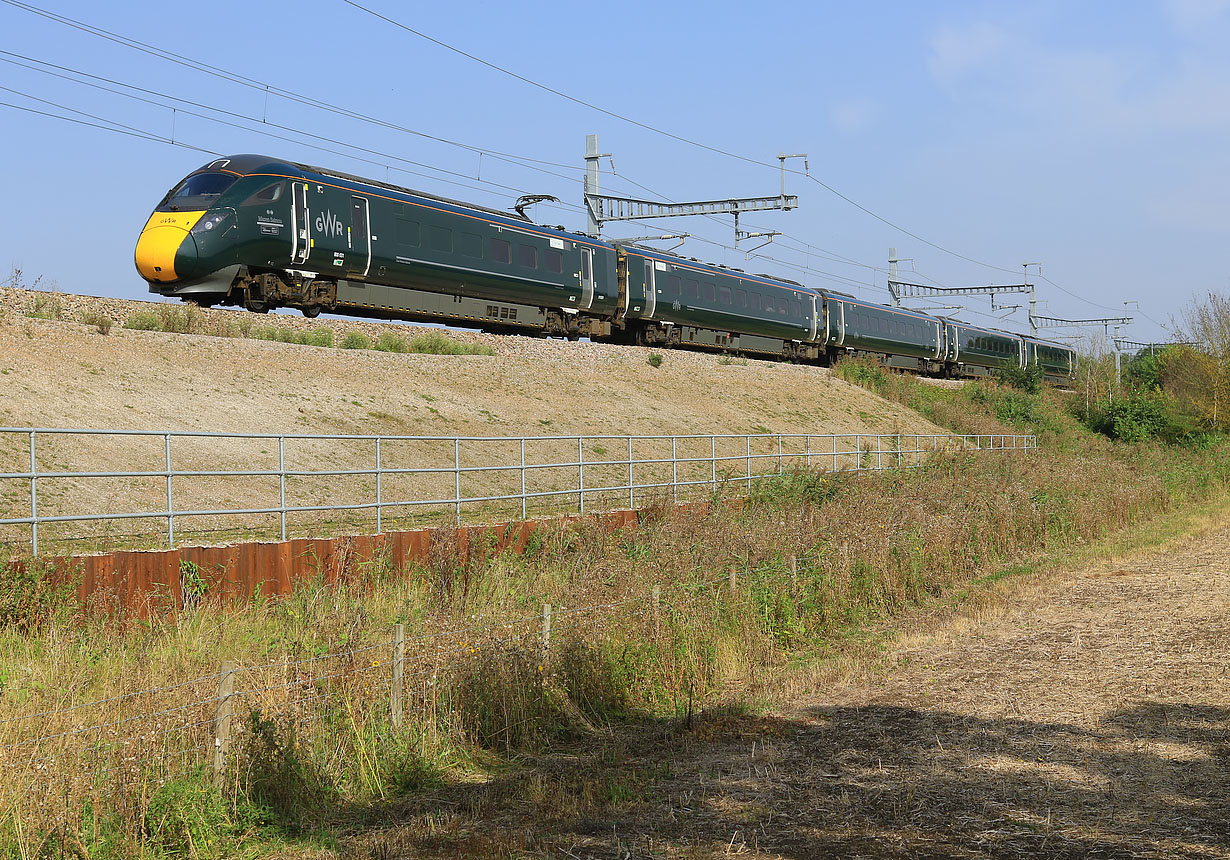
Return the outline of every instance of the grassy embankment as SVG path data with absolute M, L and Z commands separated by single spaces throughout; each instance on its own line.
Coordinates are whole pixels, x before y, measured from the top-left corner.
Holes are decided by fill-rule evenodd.
M 277 853 L 331 847 L 398 817 L 394 800 L 455 781 L 478 781 L 517 770 L 525 755 L 563 744 L 598 745 L 612 725 L 658 719 L 676 722 L 685 735 L 700 708 L 743 707 L 821 674 L 837 660 L 873 660 L 894 618 L 917 609 L 959 603 L 990 581 L 1089 551 L 1100 540 L 1223 496 L 1230 471 L 1226 448 L 1112 443 L 1075 422 L 1063 393 L 1026 394 L 986 384 L 943 390 L 852 364 L 843 373 L 959 432 L 1037 432 L 1041 446 L 1033 455 L 944 456 L 919 469 L 874 475 L 790 474 L 763 485 L 741 511 L 718 505 L 705 515 L 660 511 L 635 533 L 608 533 L 586 521 L 545 534 L 523 553 L 462 560 L 447 546 L 410 577 L 392 578 L 381 564 L 350 571 L 350 583 L 336 591 L 307 586 L 285 601 L 255 603 L 229 615 L 211 612 L 204 593 L 199 606 L 149 622 L 58 607 L 55 594 L 30 583 L 5 583 L 7 628 L 0 636 L 0 744 L 6 745 L 0 782 L 0 853 L 16 856 L 161 857 Z M 525 775 L 526 799 L 546 818 L 583 815 L 627 801 L 636 788 L 596 769 L 559 786 Z M 215 788 L 207 764 L 218 666 L 224 659 L 238 662 L 235 739 L 225 780 Z M 388 664 L 392 624 L 408 625 L 404 725 L 390 731 Z M 32 715 L 82 702 L 179 684 L 184 686 L 69 712 Z M 465 811 L 443 807 L 417 824 L 443 835 Z M 556 607 L 549 653 L 543 653 L 538 612 L 544 602 Z M 660 589 L 660 612 L 649 596 Z

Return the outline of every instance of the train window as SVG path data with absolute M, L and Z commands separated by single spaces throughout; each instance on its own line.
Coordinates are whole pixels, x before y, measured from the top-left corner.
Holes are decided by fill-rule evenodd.
M 745 290 L 740 289 L 735 291 L 736 305 L 740 308 L 747 308 L 748 296 Z
M 772 313 L 775 309 L 774 299 L 767 296 L 763 298 L 763 309 L 765 312 Z
M 190 176 L 168 194 L 164 203 L 168 208 L 175 209 L 188 208 L 217 198 L 237 180 L 237 176 L 225 173 L 200 173 Z
M 409 220 L 398 220 L 396 229 L 397 239 L 399 245 L 410 247 L 418 247 L 420 244 L 420 226 L 417 221 Z
M 533 246 L 524 244 L 519 244 L 518 249 L 518 263 L 522 266 L 535 269 L 538 267 L 538 257 L 537 248 Z
M 430 247 L 436 251 L 446 253 L 451 253 L 453 249 L 452 238 L 452 231 L 447 228 L 436 226 L 432 226 L 429 230 L 429 235 Z
M 699 296 L 699 282 L 694 279 L 687 279 L 685 287 L 686 297 L 690 299 L 697 299 Z
M 263 205 L 268 203 L 277 201 L 281 196 L 284 183 L 278 182 L 265 187 L 251 195 L 243 204 L 244 206 L 255 205 Z
M 718 291 L 719 302 L 724 305 L 730 305 L 732 301 L 732 296 L 730 287 L 724 285 L 720 285 Z
M 792 310 L 794 317 L 798 318 L 802 317 L 802 307 L 801 302 L 797 301 L 792 301 L 791 304 Z
M 460 241 L 459 243 L 460 251 L 463 255 L 476 258 L 482 258 L 482 243 L 481 238 L 478 234 L 466 233 L 460 233 Z
M 490 239 L 490 257 L 493 261 L 507 264 L 511 262 L 511 244 L 506 240 L 495 238 Z
M 759 311 L 762 309 L 762 296 L 758 293 L 751 293 L 750 295 L 752 302 L 752 309 Z
M 668 290 L 670 294 L 677 297 L 682 294 L 682 279 L 676 275 L 670 275 L 668 278 Z
M 547 249 L 544 254 L 544 265 L 547 271 L 553 273 L 558 274 L 562 273 L 563 267 L 563 255 L 561 251 L 554 249 Z
M 707 302 L 712 303 L 715 299 L 715 285 L 711 282 L 703 282 L 701 289 L 702 298 Z

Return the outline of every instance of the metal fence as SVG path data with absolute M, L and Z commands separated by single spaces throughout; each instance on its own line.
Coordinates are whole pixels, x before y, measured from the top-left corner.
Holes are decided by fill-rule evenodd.
M 0 428 L 0 530 L 6 543 L 16 545 L 14 530 L 28 530 L 29 547 L 38 556 L 41 541 L 64 545 L 83 542 L 135 545 L 154 539 L 172 547 L 183 537 L 289 537 L 349 528 L 376 529 L 463 521 L 463 517 L 507 517 L 576 512 L 584 514 L 658 500 L 677 501 L 703 492 L 710 495 L 750 492 L 756 481 L 797 469 L 832 471 L 877 470 L 921 465 L 929 454 L 959 451 L 1030 451 L 1037 447 L 1032 435 L 806 434 L 467 437 L 217 433 L 24 428 Z M 129 532 L 116 532 L 120 523 L 130 523 Z

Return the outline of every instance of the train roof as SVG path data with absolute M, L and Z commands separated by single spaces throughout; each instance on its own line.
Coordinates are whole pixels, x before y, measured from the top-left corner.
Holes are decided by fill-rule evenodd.
M 761 274 L 749 274 L 744 270 L 680 255 L 673 252 L 648 247 L 632 242 L 627 242 L 616 239 L 611 241 L 619 247 L 634 252 L 647 258 L 656 259 L 671 263 L 681 268 L 710 271 L 725 274 L 745 280 L 769 285 L 808 295 L 818 295 L 819 291 L 787 279 Z
M 575 232 L 536 223 L 517 212 L 503 211 L 386 182 L 326 168 L 254 154 L 242 154 L 216 159 L 195 171 L 224 170 L 245 175 L 265 173 L 302 176 L 315 175 L 372 187 L 420 198 L 503 219 L 515 224 L 522 224 L 543 230 L 581 237 L 594 244 L 610 247 L 610 243 Z

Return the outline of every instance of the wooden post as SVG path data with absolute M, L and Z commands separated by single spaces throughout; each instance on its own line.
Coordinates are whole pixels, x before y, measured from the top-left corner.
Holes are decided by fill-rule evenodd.
M 551 630 L 552 622 L 552 606 L 548 603 L 544 603 L 542 610 L 541 630 L 542 652 L 544 660 L 548 657 L 550 649 Z
M 736 570 L 732 568 L 729 572 L 728 577 L 728 588 L 730 596 L 733 598 L 736 594 L 737 580 L 737 575 Z
M 654 586 L 652 593 L 652 605 L 654 633 L 657 638 L 661 633 L 661 621 L 660 606 L 661 590 L 659 586 Z
M 215 741 L 213 761 L 214 786 L 223 787 L 226 756 L 229 749 L 233 708 L 234 679 L 236 667 L 234 661 L 225 661 L 221 664 L 219 680 L 215 721 Z
M 797 590 L 798 580 L 798 560 L 796 556 L 791 556 L 789 559 L 789 565 L 791 577 L 792 587 Z
M 390 702 L 391 724 L 393 731 L 399 731 L 403 726 L 403 680 L 405 649 L 405 625 L 400 623 L 395 626 L 395 634 L 392 673 L 392 681 Z

